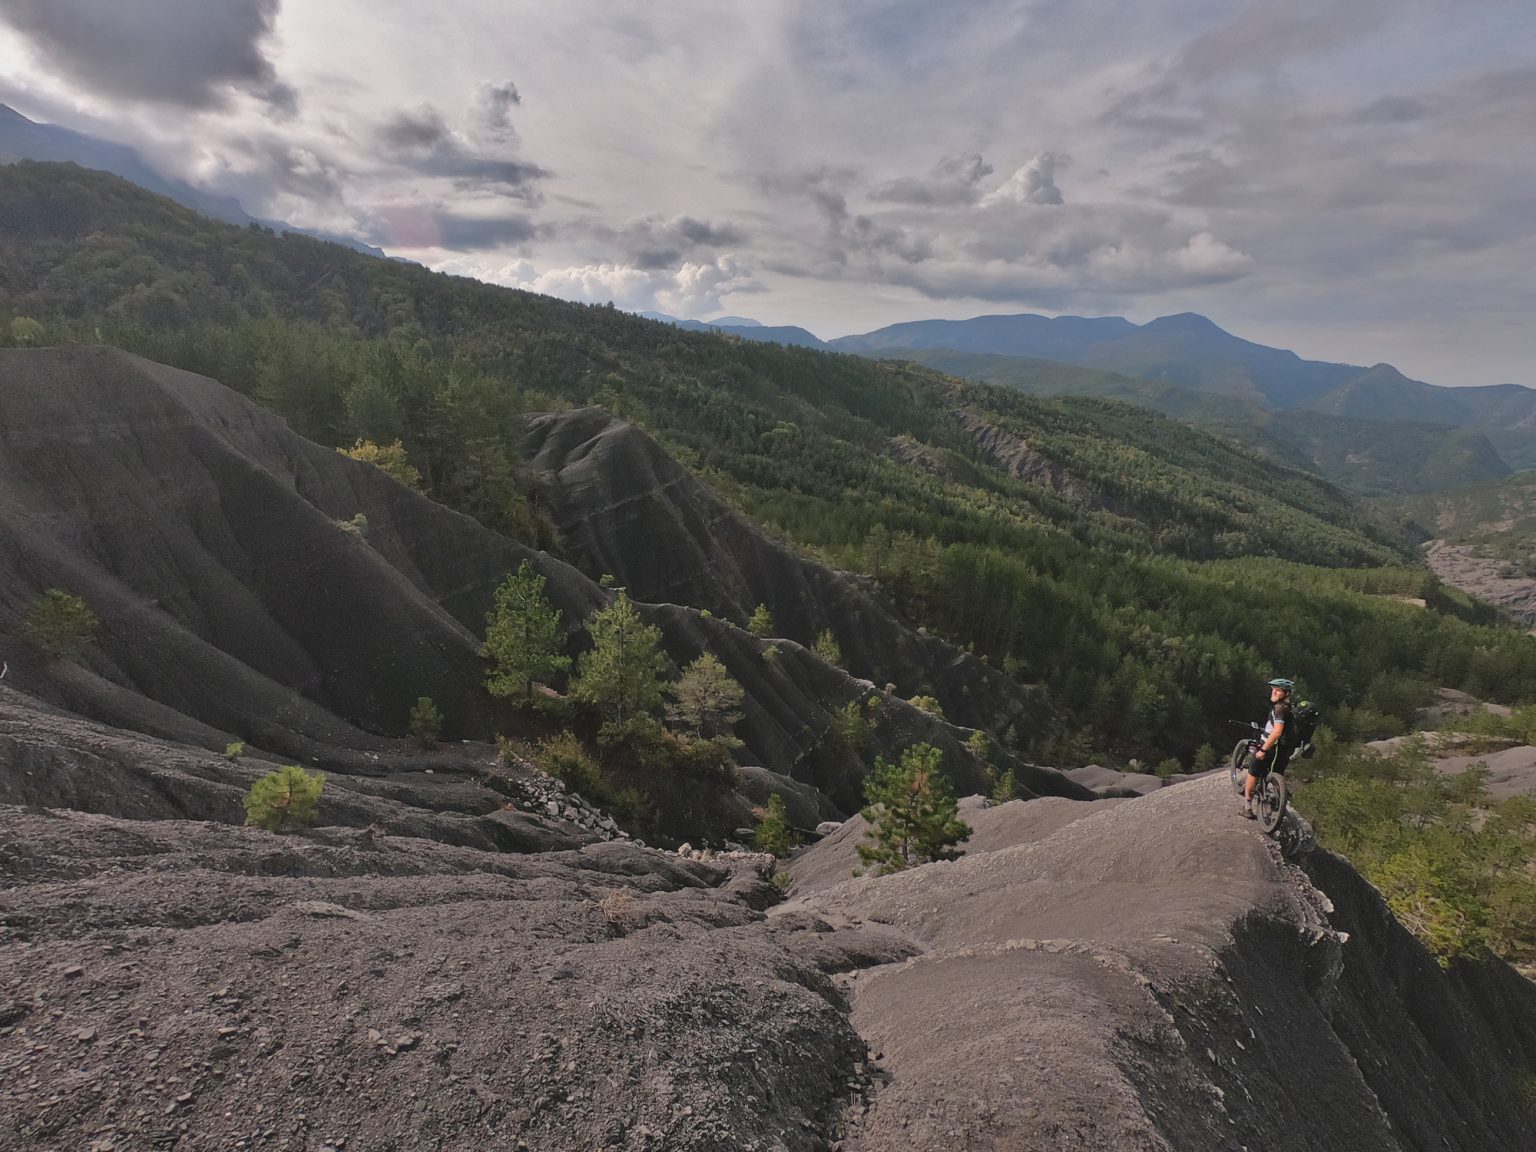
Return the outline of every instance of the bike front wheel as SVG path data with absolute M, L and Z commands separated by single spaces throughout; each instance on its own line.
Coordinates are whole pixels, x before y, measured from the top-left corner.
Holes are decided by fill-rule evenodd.
M 1271 772 L 1258 782 L 1255 792 L 1255 802 L 1256 816 L 1261 828 L 1267 833 L 1274 833 L 1283 821 L 1288 803 L 1287 787 L 1284 775 L 1276 772 Z
M 1246 765 L 1249 748 L 1249 740 L 1238 740 L 1233 750 L 1230 759 L 1230 777 L 1234 789 L 1239 795 L 1244 792 L 1247 770 Z

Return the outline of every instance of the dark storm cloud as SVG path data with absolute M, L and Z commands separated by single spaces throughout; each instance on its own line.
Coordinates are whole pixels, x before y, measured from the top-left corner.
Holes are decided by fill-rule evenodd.
M 417 109 L 399 112 L 380 129 L 380 135 L 385 144 L 400 150 L 430 150 L 448 141 L 451 136 L 451 130 L 440 112 L 428 105 Z
M 99 94 L 203 108 L 224 106 L 233 90 L 256 95 L 281 113 L 292 114 L 299 103 L 294 89 L 279 80 L 262 44 L 272 31 L 281 0 L 112 0 L 0 0 L 0 19 L 21 33 L 53 67 L 83 88 Z
M 538 235 L 538 227 L 525 216 L 504 214 L 489 216 L 474 216 L 438 209 L 407 205 L 380 210 L 367 235 L 368 239 L 387 248 L 408 249 L 438 248 L 459 252 L 480 252 L 526 243 Z
M 439 233 L 441 247 L 457 251 L 480 251 L 526 242 L 536 235 L 536 227 L 524 216 L 507 216 L 480 218 L 445 212 L 436 214 L 435 218 Z
M 699 249 L 715 250 L 735 247 L 747 241 L 747 233 L 733 225 L 715 223 L 687 215 L 680 215 L 672 218 L 648 217 L 616 227 L 597 221 L 588 221 L 568 226 L 565 231 L 569 234 L 585 233 L 622 254 L 625 263 L 643 270 L 652 271 L 675 266 Z
M 1360 123 L 1401 124 L 1419 121 L 1431 115 L 1432 110 L 1426 102 L 1418 98 L 1405 96 L 1383 96 L 1363 108 L 1353 118 Z
M 489 135 L 496 137 L 508 137 L 514 133 L 511 117 L 511 110 L 521 104 L 521 97 L 514 83 L 507 81 L 499 84 L 484 83 L 476 92 L 474 109 L 474 118 L 478 126 Z
M 378 129 L 378 138 L 390 160 L 422 175 L 452 179 L 461 189 L 490 188 L 531 202 L 538 198 L 537 183 L 551 173 L 540 166 L 513 155 L 512 141 L 504 138 L 493 148 L 475 148 L 450 126 L 441 112 L 432 106 L 424 105 L 397 113 Z
M 890 255 L 906 262 L 920 262 L 932 256 L 929 240 L 912 234 L 904 227 L 882 223 L 871 216 L 853 211 L 849 208 L 845 194 L 837 185 L 837 178 L 823 172 L 809 175 L 803 179 L 801 187 L 824 221 L 827 244 L 822 256 L 836 265 L 846 264 L 855 259 L 864 261 Z
M 977 153 L 971 152 L 944 158 L 937 163 L 928 178 L 900 177 L 877 187 L 870 193 L 870 199 L 882 202 L 916 205 L 939 206 L 971 204 L 980 198 L 979 183 L 995 170 Z

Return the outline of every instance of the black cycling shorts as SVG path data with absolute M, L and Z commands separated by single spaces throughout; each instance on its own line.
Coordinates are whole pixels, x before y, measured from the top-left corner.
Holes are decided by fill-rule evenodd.
M 1248 773 L 1257 778 L 1262 778 L 1272 772 L 1284 776 L 1290 756 L 1289 751 L 1282 748 L 1277 748 L 1260 761 L 1251 751 L 1248 755 L 1245 764 Z

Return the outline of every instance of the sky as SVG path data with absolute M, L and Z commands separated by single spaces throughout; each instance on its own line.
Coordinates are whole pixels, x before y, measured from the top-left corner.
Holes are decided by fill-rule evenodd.
M 1385 361 L 1435 384 L 1536 383 L 1536 4 L 1524 0 L 900 0 L 113 0 L 0 0 L 0 100 L 28 116 L 134 146 L 167 174 L 239 199 L 251 214 L 352 235 L 435 268 L 575 299 L 704 319 L 732 313 L 834 337 L 907 320 L 1014 312 L 1152 317 L 1195 310 L 1241 336 L 1317 358 L 1369 365 Z

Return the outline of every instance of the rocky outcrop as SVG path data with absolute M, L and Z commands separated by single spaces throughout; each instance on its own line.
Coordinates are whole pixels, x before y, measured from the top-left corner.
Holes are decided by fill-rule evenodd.
M 0 807 L 6 887 L 0 901 L 0 1149 L 207 1147 L 414 1150 L 483 1147 L 558 1149 L 824 1149 L 835 1135 L 865 1053 L 824 970 L 900 953 L 852 936 L 798 948 L 806 929 L 766 923 L 755 907 L 771 889 L 755 874 L 618 843 L 529 856 L 488 853 L 390 837 L 318 833 L 301 839 L 218 825 L 125 822 L 97 816 Z
M 955 420 L 974 440 L 986 459 L 1005 473 L 1041 486 L 1068 497 L 1078 496 L 1078 486 L 1059 462 L 1033 449 L 1026 441 L 999 428 L 979 414 L 957 407 L 954 411 Z
M 968 810 L 973 847 L 964 859 L 881 878 L 850 878 L 860 827 L 856 818 L 796 861 L 794 898 L 774 915 L 878 929 L 917 951 L 911 960 L 841 977 L 856 1028 L 874 1053 L 877 1089 L 843 1145 L 849 1149 L 1002 1147 L 1177 1150 L 1242 1148 L 1307 1152 L 1443 1148 L 1466 1152 L 1536 1146 L 1536 1122 L 1520 1096 L 1536 1065 L 1536 989 L 1501 963 L 1444 969 L 1392 919 L 1378 894 L 1341 860 L 1315 850 L 1297 867 L 1240 816 L 1223 779 L 1215 777 L 1164 788 L 1139 799 L 1075 805 L 1051 799 Z
M 540 500 L 561 532 L 564 548 L 591 577 L 608 573 L 640 599 L 686 604 L 744 626 L 757 604 L 767 604 L 780 635 L 809 646 L 823 630 L 832 630 L 849 671 L 876 684 L 894 684 L 897 696 L 935 695 L 952 721 L 1002 734 L 1012 726 L 1026 744 L 1041 730 L 1049 710 L 1039 690 L 1023 686 L 974 657 L 906 623 L 870 581 L 816 562 L 795 552 L 738 513 L 673 460 L 645 433 L 598 408 L 540 416 L 532 420 L 527 444 L 531 471 L 541 485 Z
M 1483 554 L 1476 546 L 1454 544 L 1444 540 L 1434 540 L 1424 547 L 1425 559 L 1432 572 L 1443 582 L 1505 610 L 1526 627 L 1536 627 L 1536 579 L 1517 572 L 1506 562 Z

